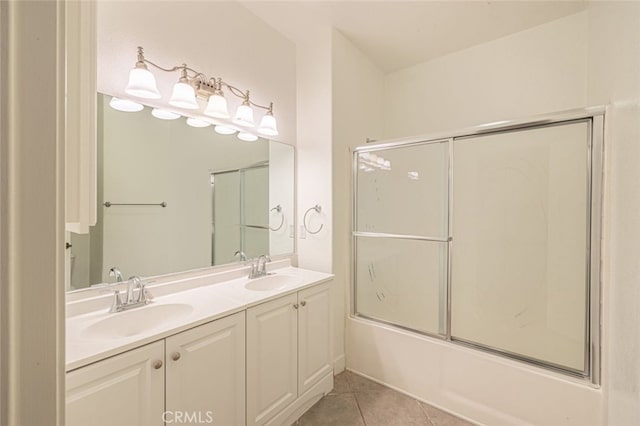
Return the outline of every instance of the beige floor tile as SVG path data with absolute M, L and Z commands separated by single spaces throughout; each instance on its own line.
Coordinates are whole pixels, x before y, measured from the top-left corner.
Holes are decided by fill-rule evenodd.
M 430 420 L 434 426 L 472 426 L 473 424 L 450 414 L 432 406 L 424 403 L 420 403 L 425 412 Z
M 356 392 L 356 398 L 367 426 L 432 426 L 427 416 L 420 406 L 418 401 L 405 395 L 390 389 L 386 388 L 384 390 L 372 391 Z
M 351 391 L 356 392 L 361 392 L 380 391 L 390 389 L 386 387 L 370 380 L 362 376 L 356 374 L 346 370 L 345 374 L 350 385 Z
M 317 403 L 298 420 L 299 426 L 364 426 L 365 424 L 360 414 L 354 395 L 350 393 L 344 393 L 340 394 L 328 394 Z
M 336 394 L 343 393 L 347 393 L 352 392 L 346 375 L 348 373 L 344 372 L 340 374 L 335 376 L 334 377 L 334 389 L 330 392 Z

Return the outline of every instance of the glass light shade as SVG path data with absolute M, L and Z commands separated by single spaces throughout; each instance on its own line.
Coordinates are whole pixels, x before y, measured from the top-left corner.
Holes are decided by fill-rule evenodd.
M 149 99 L 158 99 L 162 97 L 157 87 L 155 77 L 146 67 L 136 67 L 131 70 L 129 74 L 129 80 L 125 90 L 126 93 L 137 97 Z
M 257 136 L 250 133 L 244 132 L 239 132 L 237 136 L 240 140 L 249 142 L 253 142 L 257 140 L 258 138 Z
M 198 109 L 199 106 L 196 100 L 194 88 L 190 84 L 183 82 L 177 82 L 173 88 L 172 95 L 168 103 L 173 106 L 185 109 Z
M 253 113 L 253 109 L 248 105 L 243 104 L 238 107 L 233 123 L 249 127 L 254 127 Z
M 209 122 L 195 118 L 187 118 L 186 123 L 190 126 L 200 128 L 206 127 L 212 125 Z
M 113 97 L 109 103 L 110 106 L 114 109 L 125 112 L 137 112 L 143 110 L 144 106 L 138 103 L 129 100 Z
M 216 133 L 224 135 L 230 135 L 236 133 L 237 130 L 233 129 L 233 128 L 221 125 L 216 125 L 214 129 Z
M 260 133 L 269 136 L 274 136 L 278 135 L 277 125 L 275 117 L 272 114 L 268 113 L 263 116 L 258 131 Z
M 204 112 L 204 114 L 212 117 L 224 119 L 228 119 L 230 116 L 228 111 L 227 102 L 223 95 L 216 94 L 212 94 L 209 99 L 207 106 Z
M 157 108 L 152 109 L 152 115 L 157 118 L 165 120 L 173 120 L 179 118 L 181 115 L 170 111 Z

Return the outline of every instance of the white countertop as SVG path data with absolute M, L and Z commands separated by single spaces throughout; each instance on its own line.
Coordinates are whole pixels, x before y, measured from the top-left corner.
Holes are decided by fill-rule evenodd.
M 204 277 L 198 277 L 171 283 L 164 283 L 160 286 L 149 286 L 149 291 L 156 296 L 150 305 L 118 313 L 108 313 L 111 297 L 107 295 L 68 302 L 67 306 L 69 313 L 66 322 L 66 372 L 103 359 L 167 337 L 208 322 L 245 310 L 250 307 L 287 294 L 330 280 L 334 275 L 288 266 L 276 269 L 269 268 L 270 273 L 295 277 L 280 289 L 258 291 L 246 289 L 244 285 L 251 281 L 245 276 L 238 279 L 239 271 L 245 272 L 246 268 L 210 275 L 208 280 Z M 145 315 L 144 310 L 150 309 L 162 312 L 161 305 L 184 305 L 180 317 L 174 320 L 158 321 L 158 325 L 127 337 L 127 331 L 110 336 L 94 331 L 101 321 L 119 316 L 123 324 Z

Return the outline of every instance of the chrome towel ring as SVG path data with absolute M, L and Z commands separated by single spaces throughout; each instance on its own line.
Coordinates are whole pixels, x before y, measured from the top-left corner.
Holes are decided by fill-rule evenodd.
M 281 220 L 279 225 L 275 228 L 269 226 L 270 231 L 277 231 L 281 229 L 284 223 L 285 219 L 284 215 L 282 212 L 282 208 L 280 204 L 278 204 L 278 205 L 270 209 L 270 213 L 271 212 L 275 211 L 280 214 Z
M 307 209 L 303 217 L 303 225 L 306 231 L 310 234 L 318 234 L 323 228 L 323 224 L 321 224 L 319 228 L 317 230 L 313 231 L 308 227 L 307 222 L 307 215 L 313 210 L 317 211 L 316 212 L 316 213 L 320 213 L 322 209 L 321 209 L 321 205 L 317 204 L 316 205 Z

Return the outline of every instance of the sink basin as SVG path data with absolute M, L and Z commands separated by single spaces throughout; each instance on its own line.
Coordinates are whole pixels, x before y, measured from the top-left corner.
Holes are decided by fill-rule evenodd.
M 85 329 L 83 333 L 86 337 L 93 338 L 123 338 L 137 335 L 188 316 L 192 313 L 193 307 L 187 304 L 160 304 L 137 308 L 119 313 L 114 313 L 106 318 L 95 323 Z
M 290 275 L 280 274 L 274 274 L 272 275 L 268 275 L 264 277 L 255 279 L 251 279 L 245 286 L 246 289 L 256 291 L 265 291 L 278 290 L 286 287 L 292 285 L 299 283 L 299 278 Z

